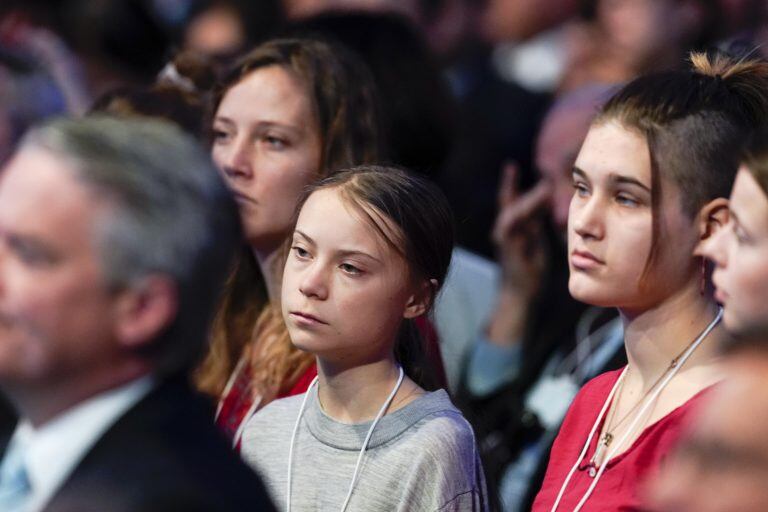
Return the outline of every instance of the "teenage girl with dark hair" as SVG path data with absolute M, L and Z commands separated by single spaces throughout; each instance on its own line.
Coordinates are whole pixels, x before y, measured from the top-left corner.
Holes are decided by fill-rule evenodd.
M 284 272 L 282 291 L 282 310 L 293 344 L 317 358 L 318 376 L 306 394 L 276 401 L 252 417 L 243 437 L 243 456 L 264 476 L 275 500 L 287 510 L 340 510 L 478 511 L 487 509 L 484 479 L 471 428 L 443 390 L 429 392 L 417 384 L 417 377 L 407 372 L 405 349 L 419 341 L 412 321 L 428 313 L 448 269 L 453 245 L 452 222 L 446 199 L 435 186 L 416 176 L 392 168 L 363 167 L 346 170 L 323 181 L 312 190 L 300 210 Z
M 693 54 L 693 69 L 646 76 L 629 83 L 606 104 L 590 129 L 575 164 L 573 175 L 575 191 L 570 207 L 568 234 L 570 276 L 569 289 L 576 299 L 595 305 L 617 307 L 623 320 L 628 364 L 625 368 L 599 376 L 588 383 L 575 398 L 552 449 L 547 473 L 533 511 L 640 510 L 640 484 L 657 469 L 679 437 L 682 425 L 710 387 L 721 378 L 716 358 L 718 339 L 722 337 L 721 312 L 711 294 L 704 260 L 696 254 L 697 248 L 728 221 L 727 197 L 737 169 L 740 143 L 767 112 L 768 64 Z

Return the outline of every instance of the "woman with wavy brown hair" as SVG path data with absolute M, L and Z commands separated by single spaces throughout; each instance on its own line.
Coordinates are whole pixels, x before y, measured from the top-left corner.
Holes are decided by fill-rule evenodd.
M 246 55 L 230 70 L 214 93 L 211 146 L 213 159 L 239 203 L 246 243 L 230 277 L 213 326 L 210 351 L 195 375 L 200 390 L 219 399 L 216 421 L 238 446 L 242 427 L 254 412 L 275 398 L 303 392 L 316 373 L 313 356 L 293 347 L 280 314 L 279 295 L 284 257 L 281 252 L 292 225 L 295 207 L 304 188 L 334 170 L 357 164 L 374 162 L 380 158 L 380 144 L 375 87 L 365 66 L 342 48 L 320 39 L 275 39 L 262 44 Z

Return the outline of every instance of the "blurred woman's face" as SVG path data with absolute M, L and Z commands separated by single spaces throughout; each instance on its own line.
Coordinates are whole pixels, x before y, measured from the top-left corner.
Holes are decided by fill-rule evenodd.
M 724 307 L 724 324 L 728 330 L 738 335 L 761 336 L 768 334 L 768 198 L 747 167 L 742 167 L 737 174 L 730 201 L 731 213 L 727 229 L 722 229 L 703 245 L 701 253 L 713 261 L 716 266 L 713 276 L 717 299 Z
M 318 177 L 321 157 L 321 137 L 312 103 L 305 89 L 296 76 L 281 66 L 274 65 L 254 70 L 226 92 L 216 112 L 213 124 L 214 137 L 212 149 L 213 160 L 233 192 L 238 203 L 247 241 L 257 251 L 270 252 L 278 248 L 290 232 L 295 208 L 303 189 Z
M 233 9 L 223 6 L 212 8 L 202 13 L 191 21 L 185 32 L 185 47 L 190 50 L 212 56 L 223 55 L 232 55 L 244 47 L 246 40 L 246 35 L 242 20 L 238 17 L 238 13 Z
M 552 190 L 552 196 L 550 202 L 550 214 L 558 233 L 566 234 L 567 230 L 568 214 L 574 189 L 571 175 L 574 162 L 589 127 L 590 121 L 593 114 L 592 110 L 574 106 L 559 109 L 548 115 L 541 128 L 537 139 L 535 159 L 537 168 L 542 179 L 550 183 Z
M 634 65 L 643 64 L 661 52 L 668 51 L 670 46 L 675 47 L 688 30 L 692 21 L 686 10 L 676 6 L 676 2 L 668 0 L 603 0 L 598 3 L 598 17 L 608 39 L 609 48 Z
M 489 0 L 485 3 L 480 23 L 482 35 L 491 42 L 515 41 L 524 41 L 565 21 L 577 13 L 578 0 Z

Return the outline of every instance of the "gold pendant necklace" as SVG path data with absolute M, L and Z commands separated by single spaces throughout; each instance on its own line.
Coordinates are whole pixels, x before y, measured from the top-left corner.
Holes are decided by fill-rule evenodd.
M 595 451 L 588 465 L 588 473 L 590 477 L 594 478 L 600 465 L 606 462 L 603 458 L 614 439 L 614 434 L 613 434 L 651 394 L 669 373 L 675 370 L 682 355 L 689 351 L 698 340 L 694 340 L 688 347 L 671 360 L 670 364 L 649 389 L 643 395 L 637 403 L 631 407 L 629 411 L 615 424 L 611 426 L 622 396 L 624 382 L 622 381 L 618 390 L 615 402 L 617 406 L 611 407 L 610 416 L 605 420 L 606 427 L 605 431 L 598 441 Z

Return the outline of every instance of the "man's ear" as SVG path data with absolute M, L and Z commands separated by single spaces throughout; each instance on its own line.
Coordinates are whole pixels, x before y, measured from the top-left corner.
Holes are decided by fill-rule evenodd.
M 430 279 L 421 283 L 414 294 L 410 296 L 403 314 L 404 318 L 409 319 L 413 319 L 426 313 L 429 309 L 436 294 L 438 283 L 436 279 Z
M 121 345 L 127 348 L 137 348 L 150 343 L 169 327 L 175 318 L 178 310 L 178 290 L 175 281 L 164 275 L 150 275 L 142 278 L 137 282 L 131 284 L 119 292 L 116 308 L 116 335 Z
M 727 224 L 729 219 L 729 201 L 725 198 L 716 198 L 705 205 L 700 211 L 698 218 L 699 239 L 700 239 L 697 249 L 707 240 L 711 238 L 716 232 Z

